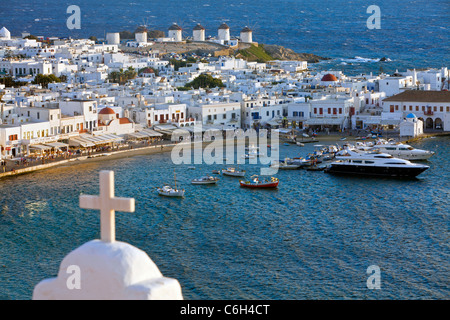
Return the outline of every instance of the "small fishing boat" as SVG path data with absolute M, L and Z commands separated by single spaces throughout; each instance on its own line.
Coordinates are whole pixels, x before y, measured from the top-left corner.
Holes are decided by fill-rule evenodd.
M 174 175 L 175 187 L 171 187 L 170 185 L 165 185 L 161 188 L 157 188 L 159 195 L 163 196 L 172 197 L 184 197 L 185 191 L 184 189 L 178 189 L 176 185 L 176 175 L 174 170 Z
M 184 197 L 185 190 L 184 189 L 180 190 L 172 187 L 168 185 L 158 188 L 158 191 L 159 195 L 163 196 L 172 197 Z
M 296 145 L 302 147 L 305 145 L 303 143 L 299 142 L 295 143 L 298 144 Z
M 234 168 L 228 168 L 223 170 L 222 169 L 222 174 L 224 175 L 238 177 L 244 177 L 246 172 L 244 171 L 246 170 L 237 170 Z
M 258 176 L 252 176 L 250 181 L 248 181 L 240 180 L 240 185 L 241 187 L 252 188 L 277 188 L 279 183 L 279 179 L 274 177 L 272 177 L 269 179 L 264 179 L 260 180 Z
M 198 179 L 194 179 L 190 182 L 193 184 L 198 185 L 212 184 L 216 184 L 219 179 L 220 178 L 217 178 L 209 176 L 205 176 Z
M 213 170 L 212 173 L 215 174 L 220 174 L 220 170 Z

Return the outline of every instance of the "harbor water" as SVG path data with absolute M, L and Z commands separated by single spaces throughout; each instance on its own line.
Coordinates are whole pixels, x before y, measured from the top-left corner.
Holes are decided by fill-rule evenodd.
M 217 185 L 190 185 L 191 180 L 227 167 L 223 165 L 173 165 L 169 153 L 141 155 L 64 166 L 0 180 L 0 299 L 31 299 L 34 286 L 45 278 L 56 277 L 61 260 L 71 251 L 90 240 L 99 238 L 100 222 L 98 211 L 79 209 L 79 194 L 99 194 L 99 170 L 115 170 L 116 196 L 136 198 L 136 213 L 116 213 L 117 240 L 129 243 L 145 251 L 157 265 L 164 276 L 174 278 L 181 283 L 184 299 L 255 299 L 284 300 L 325 299 L 450 299 L 449 267 L 450 157 L 450 137 L 436 137 L 415 142 L 413 146 L 437 152 L 428 162 L 430 168 L 415 179 L 402 180 L 383 178 L 335 176 L 319 171 L 293 170 L 280 171 L 276 176 L 281 180 L 277 190 L 252 190 L 239 187 L 239 179 L 220 175 Z M 166 183 L 174 183 L 174 171 L 177 185 L 187 190 L 184 199 L 165 198 L 158 195 L 156 188 Z M 280 146 L 280 157 L 304 156 L 315 149 L 313 143 L 303 146 Z M 381 290 L 367 289 L 367 268 L 374 265 L 380 268 Z M 239 167 L 247 171 L 247 178 L 258 173 L 261 166 L 246 164 Z

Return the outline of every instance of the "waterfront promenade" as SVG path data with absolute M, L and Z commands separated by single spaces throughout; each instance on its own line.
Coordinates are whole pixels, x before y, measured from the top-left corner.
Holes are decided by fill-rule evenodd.
M 75 152 L 71 149 L 70 152 L 64 152 L 58 155 L 42 157 L 25 157 L 3 161 L 4 165 L 0 162 L 0 179 L 17 175 L 29 173 L 61 165 L 83 163 L 89 161 L 98 161 L 104 159 L 112 159 L 115 157 L 132 156 L 140 154 L 145 154 L 165 152 L 170 152 L 176 144 L 169 140 L 162 140 L 153 142 L 145 141 L 132 141 L 112 147 L 108 147 L 98 148 L 97 151 L 89 151 Z M 341 144 L 347 142 L 356 142 L 360 137 L 356 132 L 334 132 L 329 134 L 322 132 L 315 137 L 314 143 L 336 143 Z M 446 136 L 450 133 L 434 132 L 426 132 L 422 136 L 411 139 L 401 141 L 404 143 L 409 143 L 434 136 Z M 389 133 L 386 137 L 399 139 L 398 135 L 393 133 Z M 298 136 L 299 141 L 302 141 L 302 137 Z M 203 146 L 208 143 L 204 141 Z M 345 136 L 346 140 L 342 140 Z

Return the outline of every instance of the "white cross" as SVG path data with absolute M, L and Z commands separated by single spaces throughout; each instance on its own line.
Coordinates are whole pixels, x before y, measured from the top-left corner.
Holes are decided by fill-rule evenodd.
M 100 171 L 100 196 L 80 195 L 80 207 L 84 209 L 93 209 L 101 211 L 101 239 L 102 241 L 111 243 L 115 241 L 115 210 L 125 212 L 135 212 L 135 200 L 132 198 L 116 198 L 114 194 L 114 171 Z

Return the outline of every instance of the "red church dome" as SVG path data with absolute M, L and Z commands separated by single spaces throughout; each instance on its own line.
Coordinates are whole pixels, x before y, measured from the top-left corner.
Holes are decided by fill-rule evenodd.
M 106 107 L 102 109 L 99 113 L 101 115 L 114 115 L 116 114 L 114 110 L 108 107 Z
M 338 81 L 338 80 L 335 75 L 331 74 L 327 74 L 323 76 L 321 80 L 322 81 L 328 81 L 332 82 L 334 81 Z

